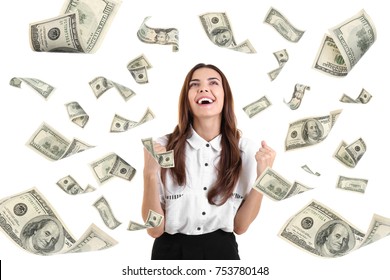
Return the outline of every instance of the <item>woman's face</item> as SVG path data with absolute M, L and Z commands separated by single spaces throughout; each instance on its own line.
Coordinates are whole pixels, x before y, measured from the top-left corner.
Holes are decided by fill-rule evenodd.
M 204 68 L 197 69 L 193 74 L 191 79 L 189 83 L 189 89 L 188 94 L 189 104 L 192 112 L 195 118 L 201 118 L 220 117 L 222 112 L 224 101 L 224 92 L 221 75 L 216 71 L 212 69 L 203 67 Z

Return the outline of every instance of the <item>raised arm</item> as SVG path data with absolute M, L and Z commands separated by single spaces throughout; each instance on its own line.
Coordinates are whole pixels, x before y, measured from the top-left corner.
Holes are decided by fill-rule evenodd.
M 143 172 L 144 182 L 144 187 L 142 207 L 142 217 L 146 223 L 147 216 L 150 209 L 164 216 L 164 212 L 161 206 L 159 189 L 158 185 L 159 175 L 160 166 L 149 152 L 144 148 L 144 168 Z M 154 238 L 156 238 L 163 234 L 165 225 L 165 218 L 162 224 L 157 227 L 147 229 L 148 234 Z M 158 153 L 165 151 L 166 148 L 155 142 L 154 147 L 155 151 Z
M 260 209 L 263 196 L 260 192 L 257 191 L 252 188 L 241 205 L 236 214 L 234 221 L 234 231 L 236 234 L 240 234 L 244 233 L 248 229 L 250 225 L 258 215 Z M 256 152 L 255 158 L 257 162 L 257 176 L 258 178 L 267 167 L 272 167 L 276 154 L 274 150 L 267 145 L 265 141 L 262 141 L 260 149 Z

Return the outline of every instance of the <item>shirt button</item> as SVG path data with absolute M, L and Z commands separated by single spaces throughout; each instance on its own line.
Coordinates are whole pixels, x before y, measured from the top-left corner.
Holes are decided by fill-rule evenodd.
M 205 187 L 202 189 L 206 191 L 207 189 L 207 187 Z
M 200 231 L 202 229 L 199 227 L 197 227 L 197 230 Z
M 205 213 L 203 210 L 202 215 L 206 215 L 206 211 Z
M 210 143 L 209 145 L 207 142 L 206 147 L 210 147 Z
M 205 163 L 206 168 L 208 165 L 208 163 Z

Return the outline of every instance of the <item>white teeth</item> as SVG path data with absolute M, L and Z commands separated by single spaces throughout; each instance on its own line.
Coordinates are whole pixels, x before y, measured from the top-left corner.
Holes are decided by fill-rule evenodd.
M 205 103 L 209 104 L 213 103 L 213 100 L 209 98 L 203 98 L 199 99 L 197 103 L 200 104 L 207 104 Z

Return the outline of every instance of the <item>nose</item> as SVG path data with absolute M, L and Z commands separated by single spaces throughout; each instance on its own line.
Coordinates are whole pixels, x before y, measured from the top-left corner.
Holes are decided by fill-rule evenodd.
M 204 88 L 199 88 L 199 92 L 198 90 L 199 93 L 207 92 L 208 94 L 208 89 L 203 87 Z

